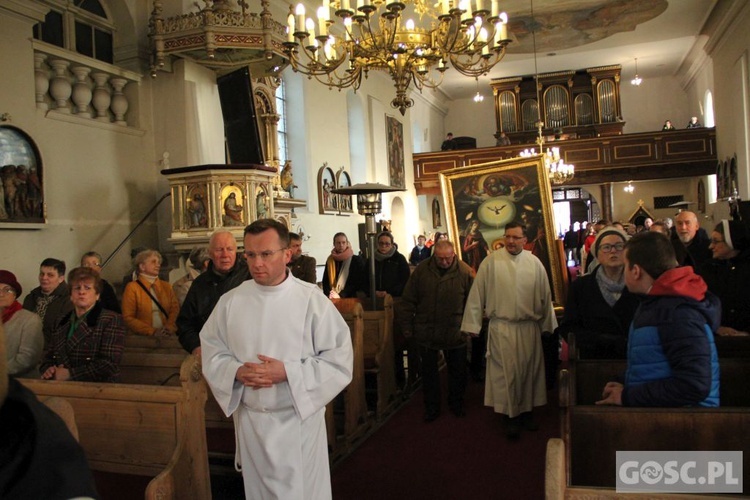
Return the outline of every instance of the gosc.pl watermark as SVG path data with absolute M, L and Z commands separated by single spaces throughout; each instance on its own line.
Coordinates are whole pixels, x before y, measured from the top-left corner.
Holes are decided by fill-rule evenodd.
M 616 451 L 616 492 L 659 492 L 682 493 L 743 493 L 743 457 L 741 451 Z

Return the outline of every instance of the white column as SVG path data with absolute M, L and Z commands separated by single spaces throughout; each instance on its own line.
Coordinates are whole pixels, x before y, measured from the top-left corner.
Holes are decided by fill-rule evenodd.
M 106 73 L 96 72 L 91 75 L 96 85 L 93 91 L 92 104 L 96 112 L 96 119 L 100 121 L 110 122 L 110 118 L 108 113 L 111 102 L 111 92 L 107 84 L 110 75 Z
M 70 109 L 68 101 L 72 93 L 72 86 L 67 72 L 70 62 L 62 59 L 53 59 L 48 62 L 55 72 L 50 83 L 50 94 L 55 101 L 58 111 L 65 113 L 70 113 Z
M 89 110 L 89 106 L 91 102 L 93 94 L 89 83 L 88 76 L 92 69 L 84 66 L 75 66 L 71 70 L 77 79 L 73 85 L 72 100 L 76 106 L 75 112 L 78 114 L 88 114 Z
M 48 109 L 48 105 L 45 101 L 45 96 L 50 87 L 49 78 L 49 73 L 44 64 L 47 58 L 47 54 L 38 53 L 34 53 L 35 75 L 35 92 L 36 104 L 38 108 L 44 110 Z
M 129 106 L 127 99 L 122 91 L 124 87 L 128 82 L 125 78 L 113 78 L 109 81 L 113 88 L 113 93 L 111 105 L 111 109 L 115 116 L 115 123 L 123 126 L 127 126 L 127 123 L 125 119 L 125 115 Z

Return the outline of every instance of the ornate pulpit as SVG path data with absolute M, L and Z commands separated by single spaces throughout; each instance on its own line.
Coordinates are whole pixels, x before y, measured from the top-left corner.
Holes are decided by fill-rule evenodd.
M 172 204 L 172 225 L 171 236 L 168 240 L 179 251 L 188 251 L 196 246 L 206 246 L 211 234 L 218 229 L 225 229 L 235 233 L 240 243 L 245 226 L 259 218 L 275 218 L 289 226 L 290 208 L 277 213 L 274 201 L 274 182 L 278 175 L 277 167 L 249 164 L 215 164 L 163 169 L 161 173 L 169 180 Z

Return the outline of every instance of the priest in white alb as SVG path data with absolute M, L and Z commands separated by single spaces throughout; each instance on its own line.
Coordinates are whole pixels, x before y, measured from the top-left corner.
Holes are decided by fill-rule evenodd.
M 260 219 L 245 228 L 244 243 L 246 260 L 253 278 L 222 296 L 201 332 L 203 373 L 218 403 L 227 416 L 233 415 L 237 442 L 236 465 L 243 475 L 246 499 L 323 499 L 332 498 L 325 421 L 325 406 L 351 381 L 353 357 L 349 328 L 333 304 L 316 286 L 296 279 L 288 271 L 286 265 L 291 256 L 288 231 L 284 225 L 272 219 Z
M 541 337 L 543 332 L 553 332 L 557 325 L 553 307 L 548 277 L 542 263 L 530 252 L 523 249 L 526 240 L 526 227 L 513 221 L 505 227 L 505 246 L 484 259 L 479 268 L 465 307 L 461 330 L 476 336 L 481 329 L 483 316 L 489 318 L 485 388 L 485 404 L 504 416 L 507 438 L 518 439 L 521 428 L 535 431 L 538 427 L 532 418 L 532 408 L 546 404 L 545 372 Z

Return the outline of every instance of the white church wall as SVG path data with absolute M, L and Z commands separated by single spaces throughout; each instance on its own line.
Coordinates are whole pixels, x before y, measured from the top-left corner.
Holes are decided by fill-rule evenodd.
M 34 230 L 3 229 L 3 251 L 0 255 L 0 267 L 15 272 L 25 289 L 29 291 L 37 285 L 38 263 L 45 258 L 52 256 L 65 260 L 69 268 L 75 267 L 82 253 L 88 250 L 97 250 L 106 257 L 128 233 L 156 199 L 157 172 L 153 167 L 153 145 L 145 130 L 104 126 L 85 120 L 73 123 L 53 119 L 35 105 L 33 52 L 31 42 L 33 20 L 24 20 L 0 10 L 0 65 L 14 77 L 0 79 L 0 95 L 5 96 L 0 113 L 10 113 L 10 124 L 24 131 L 37 143 L 43 163 L 43 184 L 48 222 L 43 228 Z M 158 244 L 156 226 L 152 218 L 104 271 L 105 278 L 119 281 L 129 266 L 130 247 L 141 245 L 154 246 Z M 140 101 L 147 92 L 148 81 L 134 87 Z

